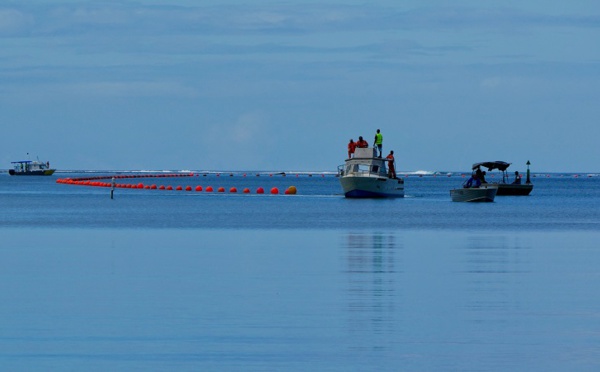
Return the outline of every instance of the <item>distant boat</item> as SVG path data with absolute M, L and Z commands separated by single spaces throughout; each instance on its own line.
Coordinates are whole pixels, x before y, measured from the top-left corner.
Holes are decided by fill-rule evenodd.
M 512 164 L 501 161 L 489 161 L 487 162 L 476 163 L 471 167 L 474 170 L 484 167 L 491 171 L 498 168 L 502 173 L 502 181 L 498 183 L 490 183 L 487 185 L 497 185 L 498 189 L 497 195 L 502 196 L 508 195 L 513 196 L 525 196 L 529 195 L 533 188 L 533 184 L 527 179 L 523 185 L 519 176 L 515 174 L 515 182 L 509 184 L 509 177 L 506 169 Z
M 8 170 L 10 175 L 24 175 L 31 176 L 29 175 L 38 176 L 48 176 L 53 174 L 56 170 L 50 168 L 49 162 L 43 163 L 45 162 L 26 160 L 24 161 L 15 161 L 10 163 L 13 164 L 13 168 Z
M 345 159 L 345 164 L 338 167 L 338 171 L 340 182 L 344 192 L 345 197 L 350 198 L 400 198 L 404 197 L 404 179 L 392 178 L 388 175 L 385 163 L 387 161 L 385 158 L 375 157 L 375 148 L 355 148 L 354 158 Z
M 459 188 L 450 190 L 451 198 L 453 202 L 493 202 L 498 191 L 498 187 L 495 185 L 487 184 L 483 184 L 479 187 Z

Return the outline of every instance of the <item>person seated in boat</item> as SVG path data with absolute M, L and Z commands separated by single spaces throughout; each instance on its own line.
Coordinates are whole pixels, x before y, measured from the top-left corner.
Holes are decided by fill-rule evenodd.
M 485 171 L 481 171 L 481 168 L 479 167 L 477 167 L 475 174 L 477 179 L 479 180 L 479 184 L 478 186 L 482 183 L 487 183 L 485 179 L 486 172 Z
M 395 170 L 395 166 L 394 164 L 395 160 L 393 155 L 394 153 L 394 151 L 390 151 L 390 153 L 386 158 L 388 161 L 388 177 L 394 179 L 396 179 L 397 178 Z
M 521 184 L 521 179 L 518 171 L 515 171 L 515 179 L 513 183 L 514 184 Z
M 473 172 L 471 176 L 465 183 L 463 186 L 465 188 L 476 188 L 480 187 L 482 183 L 479 177 L 478 172 Z
M 355 149 L 357 145 L 353 140 L 354 139 L 350 139 L 350 141 L 348 144 L 348 159 L 352 158 L 353 155 L 355 151 Z
M 368 148 L 368 142 L 365 140 L 364 140 L 362 136 L 359 136 L 359 140 L 356 143 L 356 147 L 361 148 Z

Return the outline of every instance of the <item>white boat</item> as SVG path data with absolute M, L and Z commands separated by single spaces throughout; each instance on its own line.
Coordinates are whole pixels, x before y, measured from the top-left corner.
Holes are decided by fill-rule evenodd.
M 493 202 L 497 193 L 498 189 L 498 185 L 483 184 L 478 187 L 464 187 L 450 190 L 450 195 L 453 202 Z
M 13 169 L 9 169 L 9 175 L 25 175 L 44 176 L 48 176 L 53 174 L 56 170 L 50 168 L 49 162 L 43 163 L 45 162 L 35 161 L 28 160 L 24 161 L 19 161 L 11 162 L 13 165 Z
M 393 178 L 388 173 L 386 166 L 386 159 L 377 157 L 375 148 L 355 148 L 354 157 L 345 160 L 345 164 L 338 167 L 338 173 L 345 197 L 350 198 L 400 198 L 404 197 L 404 179 Z

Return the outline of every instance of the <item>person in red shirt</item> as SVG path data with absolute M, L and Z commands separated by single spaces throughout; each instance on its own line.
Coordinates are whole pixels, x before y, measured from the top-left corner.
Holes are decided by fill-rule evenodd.
M 353 155 L 355 151 L 355 149 L 357 145 L 353 140 L 354 139 L 350 139 L 350 141 L 348 144 L 348 158 L 351 158 Z
M 362 136 L 359 136 L 359 140 L 356 143 L 356 147 L 361 148 L 368 148 L 368 142 L 365 140 L 364 140 Z
M 390 153 L 386 158 L 388 161 L 388 177 L 391 178 L 395 179 L 397 178 L 395 170 L 395 160 L 393 155 L 394 153 L 394 151 L 390 151 Z

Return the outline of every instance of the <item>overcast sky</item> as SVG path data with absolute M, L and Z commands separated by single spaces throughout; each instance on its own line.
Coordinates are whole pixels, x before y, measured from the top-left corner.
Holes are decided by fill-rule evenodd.
M 599 172 L 600 148 L 600 2 L 596 0 L 462 1 L 366 1 L 336 0 L 300 1 L 163 0 L 117 1 L 4 1 L 0 5 L 0 168 L 10 168 L 10 161 L 37 157 L 60 169 L 153 169 L 332 171 L 345 159 L 347 141 L 362 135 L 371 143 L 378 127 L 384 135 L 384 152 L 395 151 L 399 170 L 466 171 L 476 161 L 501 160 L 513 163 L 514 170 L 524 170 L 528 159 L 534 172 Z

